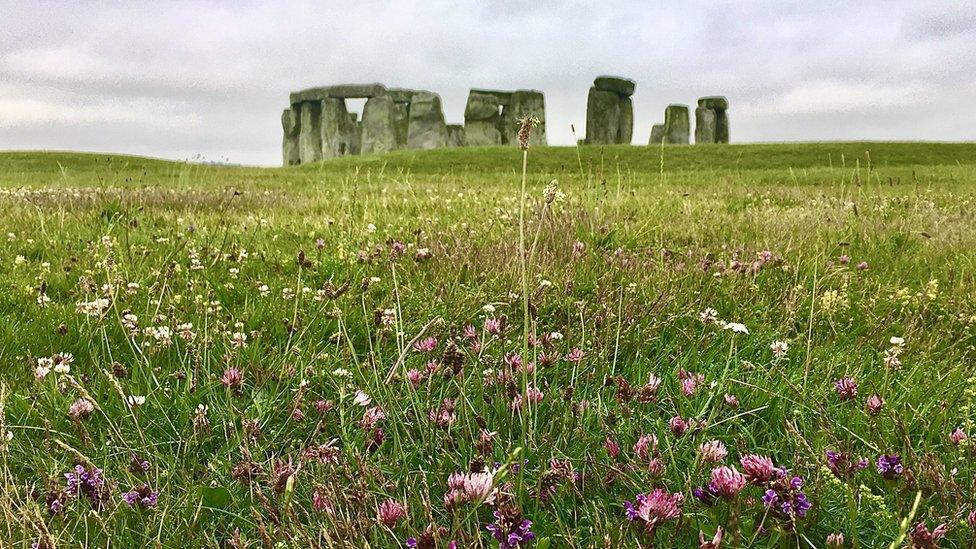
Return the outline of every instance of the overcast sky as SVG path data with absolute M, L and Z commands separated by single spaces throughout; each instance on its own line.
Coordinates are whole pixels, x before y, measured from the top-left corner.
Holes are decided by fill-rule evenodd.
M 425 0 L 306 2 L 279 0 L 264 3 L 237 1 L 59 2 L 0 0 L 0 149 L 65 149 L 131 153 L 179 159 L 194 157 L 261 165 L 280 165 L 280 113 L 292 89 L 347 82 L 381 82 L 391 86 L 428 89 L 441 93 L 448 123 L 460 123 L 470 87 L 533 88 L 546 92 L 549 143 L 572 145 L 571 123 L 582 137 L 587 89 L 597 74 L 622 75 L 636 80 L 634 143 L 643 144 L 668 103 L 694 104 L 698 96 L 720 94 L 729 97 L 732 141 L 849 140 L 976 140 L 976 8 L 973 1 L 790 1 L 505 1 Z

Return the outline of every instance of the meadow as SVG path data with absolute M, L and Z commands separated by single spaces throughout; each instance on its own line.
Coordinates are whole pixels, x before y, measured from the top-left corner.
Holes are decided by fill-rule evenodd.
M 866 142 L 770 145 L 530 147 L 523 195 L 522 152 L 515 148 L 408 151 L 287 168 L 253 168 L 100 154 L 0 152 L 0 547 L 700 547 L 972 547 L 976 532 L 976 479 L 973 408 L 976 388 L 976 144 Z

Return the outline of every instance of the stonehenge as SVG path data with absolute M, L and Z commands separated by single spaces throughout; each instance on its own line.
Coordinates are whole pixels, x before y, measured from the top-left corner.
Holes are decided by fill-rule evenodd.
M 406 149 L 423 150 L 448 147 L 517 146 L 517 121 L 526 116 L 535 117 L 539 123 L 531 133 L 530 145 L 547 145 L 544 92 L 529 89 L 505 90 L 470 88 L 463 115 L 464 124 L 447 124 L 439 94 L 429 91 L 387 87 L 377 82 L 313 87 L 290 93 L 288 106 L 281 114 L 283 166 L 291 166 L 344 156 L 377 154 Z M 589 89 L 586 110 L 586 132 L 578 144 L 630 144 L 633 138 L 634 114 L 632 97 L 636 89 L 635 80 L 612 76 L 598 76 Z M 729 143 L 730 135 L 727 98 L 720 96 L 706 96 L 698 99 L 695 115 L 694 143 Z M 689 144 L 691 140 L 691 123 L 688 105 L 672 104 L 665 109 L 664 123 L 652 125 L 648 144 Z M 366 99 L 361 116 L 348 110 L 346 99 Z
M 708 96 L 700 98 L 695 112 L 696 118 L 695 140 L 696 144 L 720 143 L 729 143 L 730 137 L 729 122 L 727 113 L 728 101 L 725 97 L 717 96 Z
M 595 79 L 588 95 L 586 115 L 586 131 L 585 144 L 628 144 L 632 141 L 633 123 L 633 107 L 631 99 L 637 84 L 632 80 L 619 77 L 601 76 Z
M 666 144 L 689 144 L 690 140 L 690 128 L 689 109 L 687 105 L 671 104 L 665 110 L 664 132 L 663 139 Z
M 533 116 L 539 120 L 539 125 L 533 129 L 530 139 L 530 145 L 546 145 L 545 114 L 544 93 L 536 90 L 519 90 L 509 91 L 478 89 L 470 89 L 464 115 L 464 146 L 516 145 L 517 120 L 525 116 Z

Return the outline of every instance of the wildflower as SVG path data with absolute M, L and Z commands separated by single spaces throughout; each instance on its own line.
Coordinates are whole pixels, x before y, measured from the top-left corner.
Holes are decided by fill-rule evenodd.
M 730 322 L 726 322 L 721 324 L 722 328 L 736 333 L 749 334 L 747 327 L 741 323 Z
M 713 469 L 711 473 L 711 481 L 708 487 L 715 494 L 725 499 L 730 500 L 734 498 L 744 487 L 746 483 L 746 478 L 737 470 L 733 467 L 722 466 Z
M 656 436 L 652 435 L 642 435 L 634 445 L 633 450 L 634 454 L 641 460 L 648 460 L 657 450 L 658 442 Z
M 584 358 L 584 354 L 582 350 L 578 347 L 574 347 L 567 355 L 565 359 L 571 362 L 580 362 Z
M 51 371 L 54 364 L 52 358 L 42 357 L 37 360 L 37 365 L 34 371 L 35 377 L 38 381 L 42 381 Z
M 437 339 L 433 337 L 428 337 L 414 343 L 413 347 L 415 351 L 420 352 L 430 352 L 434 350 L 437 345 Z
M 852 377 L 846 376 L 839 379 L 835 382 L 835 387 L 838 395 L 841 401 L 847 401 L 857 397 L 857 384 Z
M 839 256 L 838 261 L 841 265 L 848 265 L 850 262 L 850 256 L 846 254 L 841 254 L 843 255 Z
M 931 531 L 929 531 L 924 521 L 916 524 L 915 528 L 910 533 L 910 537 L 913 547 L 920 549 L 937 549 L 939 540 L 948 532 L 948 524 L 944 523 L 938 525 Z
M 80 421 L 85 419 L 95 410 L 93 403 L 89 400 L 85 398 L 79 398 L 70 406 L 68 414 L 72 419 Z
M 534 540 L 536 536 L 531 530 L 532 522 L 524 517 L 520 510 L 512 506 L 506 506 L 494 511 L 495 522 L 485 527 L 499 543 L 499 549 L 516 549 L 526 542 Z
M 776 358 L 781 358 L 785 356 L 789 348 L 789 343 L 786 341 L 774 341 L 770 346 L 771 351 Z
M 624 502 L 627 518 L 631 521 L 642 521 L 649 534 L 653 533 L 661 524 L 678 518 L 681 514 L 680 507 L 683 501 L 683 496 L 679 493 L 670 494 L 662 489 L 658 488 L 646 495 L 638 494 L 635 499 L 638 505 L 633 505 L 628 500 Z
M 841 480 L 847 480 L 853 477 L 854 474 L 864 469 L 868 466 L 868 460 L 862 459 L 855 461 L 851 455 L 845 452 L 838 452 L 831 450 L 826 450 L 825 455 L 828 463 L 828 467 L 835 476 Z
M 243 384 L 243 375 L 240 369 L 233 367 L 229 367 L 223 374 L 221 378 L 221 383 L 235 394 L 239 395 Z
M 968 438 L 966 434 L 961 427 L 957 427 L 949 436 L 950 441 L 957 446 Z
M 488 333 L 493 335 L 497 335 L 502 333 L 503 329 L 503 325 L 501 320 L 497 318 L 487 318 L 484 323 L 484 330 Z
M 689 424 L 679 416 L 673 416 L 669 421 L 669 427 L 672 433 L 677 437 L 681 437 L 689 428 Z
M 70 497 L 80 498 L 84 496 L 88 499 L 94 509 L 100 510 L 109 497 L 102 469 L 94 467 L 88 468 L 80 464 L 75 466 L 74 470 L 63 474 L 66 480 L 65 491 Z
M 884 399 L 877 394 L 872 394 L 867 398 L 865 406 L 865 410 L 869 415 L 874 416 L 880 413 L 884 406 Z
M 532 127 L 540 124 L 540 120 L 533 116 L 525 116 L 518 120 L 519 129 L 517 134 L 518 142 L 520 150 L 525 151 L 529 148 Z
M 616 460 L 620 453 L 620 447 L 618 443 L 612 438 L 608 436 L 605 440 L 604 445 L 606 449 L 608 454 L 612 459 Z
M 147 484 L 140 487 L 136 488 L 122 494 L 122 499 L 131 507 L 137 505 L 143 508 L 149 508 L 153 507 L 157 504 L 158 492 L 152 491 Z
M 399 522 L 406 517 L 406 508 L 399 502 L 393 499 L 390 499 L 379 505 L 377 513 L 378 519 L 381 523 L 389 528 L 393 528 Z
M 718 313 L 715 309 L 711 308 L 706 308 L 699 314 L 700 322 L 707 324 L 718 324 Z
M 774 465 L 772 459 L 767 456 L 753 454 L 740 457 L 740 464 L 747 479 L 754 484 L 763 485 L 768 483 L 779 476 L 779 471 Z
M 357 389 L 353 400 L 354 404 L 365 407 L 369 405 L 371 401 L 371 397 L 366 393 L 361 390 Z
M 876 464 L 877 472 L 887 479 L 891 480 L 897 478 L 903 471 L 903 466 L 901 463 L 901 457 L 896 454 L 887 455 L 883 454 L 878 457 Z
M 863 261 L 859 263 L 858 262 L 857 268 L 858 270 L 863 271 L 868 270 L 869 266 L 868 262 L 867 261 Z
M 732 394 L 726 393 L 723 398 L 726 404 L 731 408 L 737 408 L 739 405 L 739 401 L 736 396 Z
M 719 549 L 720 547 L 723 536 L 723 531 L 721 527 L 718 527 L 716 533 L 711 540 L 706 540 L 705 533 L 700 531 L 699 536 L 699 549 Z
M 407 378 L 409 382 L 414 389 L 418 388 L 423 379 L 423 375 L 420 371 L 415 368 L 411 368 L 407 373 Z
M 127 398 L 127 403 L 132 407 L 138 407 L 144 405 L 146 401 L 146 396 L 130 395 Z
M 703 443 L 700 447 L 701 458 L 706 462 L 715 463 L 722 462 L 727 455 L 727 451 L 725 446 L 721 441 L 715 440 Z
M 833 533 L 827 536 L 826 543 L 828 549 L 843 549 L 845 541 L 844 535 L 841 533 Z
M 686 396 L 692 396 L 696 392 L 699 385 L 704 382 L 704 375 L 696 373 L 691 373 L 681 368 L 678 373 L 683 393 Z

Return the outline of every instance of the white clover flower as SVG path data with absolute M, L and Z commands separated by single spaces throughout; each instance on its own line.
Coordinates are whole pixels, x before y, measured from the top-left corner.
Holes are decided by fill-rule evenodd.
M 896 336 L 892 336 L 889 341 L 891 345 L 898 346 L 900 347 L 905 345 L 905 339 L 901 337 Z
M 737 333 L 748 334 L 749 332 L 747 328 L 744 324 L 740 323 L 730 322 L 726 322 L 722 324 L 723 328 L 731 331 Z
M 782 357 L 786 355 L 789 348 L 789 343 L 786 341 L 775 341 L 771 343 L 770 348 L 774 356 L 778 358 Z
M 371 403 L 371 397 L 366 393 L 361 390 L 357 389 L 355 394 L 354 401 L 355 404 L 365 407 Z
M 146 400 L 145 396 L 129 395 L 127 399 L 128 404 L 133 407 L 138 407 L 144 405 Z

